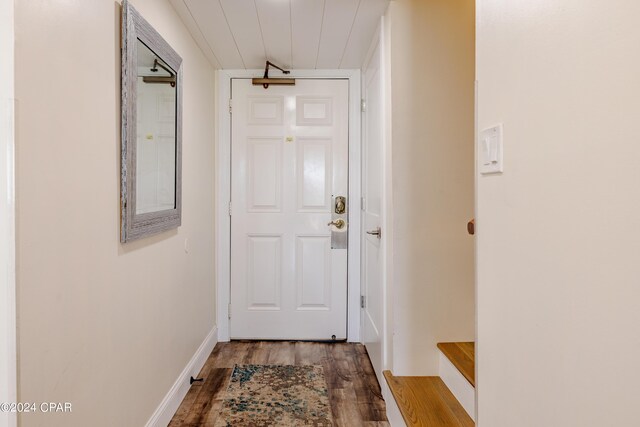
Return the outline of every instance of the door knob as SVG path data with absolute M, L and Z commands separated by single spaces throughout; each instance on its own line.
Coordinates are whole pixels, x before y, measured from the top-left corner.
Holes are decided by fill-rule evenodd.
M 332 225 L 339 229 L 342 229 L 345 225 L 345 221 L 342 219 L 338 219 L 330 222 L 326 225 L 330 226 Z
M 377 236 L 378 239 L 382 238 L 381 237 L 381 229 L 382 228 L 378 227 L 374 230 L 366 231 L 367 234 Z
M 475 218 L 468 222 L 467 227 L 468 234 L 473 235 L 475 234 Z

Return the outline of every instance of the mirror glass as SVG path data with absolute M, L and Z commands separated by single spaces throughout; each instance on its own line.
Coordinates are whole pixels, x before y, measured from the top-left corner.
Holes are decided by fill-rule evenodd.
M 135 186 L 136 202 L 136 214 L 148 213 L 174 209 L 176 205 L 176 118 L 177 111 L 176 96 L 176 72 L 142 42 L 137 39 L 137 67 L 136 134 L 136 182 Z

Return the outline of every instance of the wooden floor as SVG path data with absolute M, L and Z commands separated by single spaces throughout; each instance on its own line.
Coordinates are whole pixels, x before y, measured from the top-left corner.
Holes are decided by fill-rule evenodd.
M 379 427 L 388 426 L 384 401 L 374 372 L 364 346 L 359 344 L 343 343 L 277 342 L 235 342 L 218 343 L 201 371 L 199 376 L 206 380 L 202 383 L 194 383 L 169 425 L 173 427 L 180 426 L 212 426 L 221 408 L 234 364 L 323 365 L 334 419 L 336 427 Z
M 390 371 L 385 371 L 384 375 L 407 426 L 412 427 L 473 427 L 475 424 L 441 379 L 440 377 L 397 377 L 392 375 Z
M 470 383 L 471 385 L 475 387 L 475 342 L 452 342 L 450 343 L 438 343 L 437 346 L 442 352 L 462 374 Z

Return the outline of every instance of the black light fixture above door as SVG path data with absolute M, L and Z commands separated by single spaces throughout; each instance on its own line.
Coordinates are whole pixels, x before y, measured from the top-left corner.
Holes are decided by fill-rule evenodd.
M 262 85 L 266 90 L 270 84 L 277 85 L 295 85 L 295 78 L 270 78 L 268 75 L 270 66 L 275 68 L 283 72 L 283 74 L 290 74 L 290 71 L 282 69 L 269 61 L 266 61 L 264 76 L 263 78 L 252 78 L 252 85 Z

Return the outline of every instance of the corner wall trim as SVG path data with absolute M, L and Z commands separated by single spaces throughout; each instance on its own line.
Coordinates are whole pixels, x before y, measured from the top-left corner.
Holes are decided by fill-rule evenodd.
M 386 380 L 383 376 L 379 382 L 384 400 L 385 401 L 386 413 L 390 427 L 406 427 L 406 424 L 395 399 Z
M 191 376 L 197 377 L 197 375 L 200 371 L 217 343 L 218 331 L 217 326 L 214 326 L 208 334 L 185 368 L 180 374 L 173 385 L 152 415 L 146 424 L 146 427 L 166 427 L 169 423 L 176 412 L 185 396 L 190 388 L 189 380 Z
M 16 100 L 14 76 L 15 72 L 14 1 L 2 1 L 0 5 L 0 76 L 0 139 L 0 209 L 0 402 L 17 402 L 17 337 L 16 314 L 16 213 L 15 180 Z M 0 411 L 0 427 L 14 427 L 18 424 L 16 412 Z

